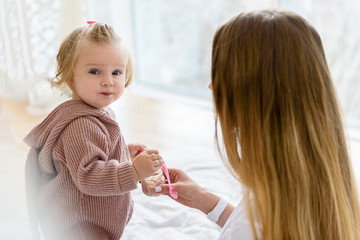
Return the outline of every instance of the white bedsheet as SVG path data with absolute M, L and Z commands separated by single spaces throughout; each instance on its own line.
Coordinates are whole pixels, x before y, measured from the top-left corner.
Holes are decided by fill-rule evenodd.
M 217 239 L 221 229 L 216 224 L 209 221 L 204 214 L 197 210 L 188 208 L 179 204 L 166 196 L 153 197 L 149 197 L 143 194 L 139 184 L 139 188 L 132 192 L 133 199 L 135 204 L 134 213 L 132 218 L 126 228 L 122 239 L 129 240 L 156 240 L 160 239 L 175 240 L 206 240 Z M 205 188 L 214 193 L 222 196 L 235 206 L 241 198 L 241 189 L 239 184 L 227 171 L 222 161 L 215 150 L 193 147 L 195 148 L 179 149 L 163 152 L 162 155 L 166 162 L 169 168 L 179 168 L 183 170 L 192 178 Z M 0 222 L 0 240 L 9 240 L 30 239 L 26 213 L 21 214 Z M 354 169 L 360 187 L 360 164 L 359 160 L 360 152 L 360 143 L 356 142 L 350 142 Z
M 132 193 L 135 204 L 134 213 L 133 217 L 125 230 L 124 239 L 135 240 L 143 239 L 156 240 L 160 239 L 175 240 L 202 240 L 217 239 L 221 229 L 214 223 L 208 220 L 206 216 L 198 210 L 188 208 L 178 203 L 166 196 L 153 197 L 149 197 L 143 194 L 140 187 Z M 216 194 L 219 194 L 231 203 L 236 204 L 240 199 L 240 195 L 241 191 L 239 183 L 228 173 L 216 152 L 197 148 L 191 149 L 180 149 L 162 153 L 162 155 L 166 162 L 169 168 L 179 168 L 183 170 L 192 178 L 202 186 Z

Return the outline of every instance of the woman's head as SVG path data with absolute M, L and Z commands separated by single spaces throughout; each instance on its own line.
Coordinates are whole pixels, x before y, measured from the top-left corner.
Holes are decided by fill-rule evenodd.
M 70 35 L 65 38 L 60 47 L 57 57 L 57 61 L 58 63 L 56 76 L 52 79 L 51 84 L 56 87 L 63 88 L 69 87 L 72 90 L 74 90 L 74 74 L 75 66 L 80 55 L 89 45 L 113 45 L 111 46 L 122 48 L 126 56 L 126 72 L 125 74 L 126 82 L 125 86 L 129 86 L 132 81 L 134 76 L 134 69 L 131 56 L 127 49 L 123 45 L 122 40 L 112 27 L 108 25 L 99 23 L 92 23 L 87 26 L 81 27 L 73 31 Z
M 325 232 L 334 240 L 343 233 L 344 229 L 351 229 L 352 219 L 349 209 L 344 209 L 345 205 L 352 204 L 353 210 L 357 209 L 356 190 L 348 155 L 336 97 L 321 41 L 317 32 L 306 20 L 294 13 L 277 11 L 260 11 L 240 14 L 219 28 L 214 37 L 212 55 L 212 85 L 215 107 L 221 127 L 228 162 L 232 171 L 255 197 L 255 214 L 262 223 L 264 239 L 297 239 L 293 236 L 303 236 L 303 239 L 314 239 Z M 322 204 L 329 206 L 327 214 Z
M 321 113 L 327 116 L 328 106 L 334 104 L 335 98 L 320 38 L 314 28 L 298 15 L 289 12 L 259 11 L 260 12 L 243 13 L 232 19 L 218 30 L 214 38 L 212 61 L 212 86 L 216 110 L 225 135 L 235 139 L 230 143 L 243 145 L 241 141 L 245 144 L 257 144 L 268 143 L 267 139 L 260 139 L 269 133 L 277 140 L 283 138 L 292 133 L 294 127 L 299 128 L 306 127 L 306 122 L 312 123 L 319 120 L 313 114 Z M 262 154 L 262 149 L 267 146 L 261 145 L 258 154 Z M 248 143 L 249 139 L 256 142 Z

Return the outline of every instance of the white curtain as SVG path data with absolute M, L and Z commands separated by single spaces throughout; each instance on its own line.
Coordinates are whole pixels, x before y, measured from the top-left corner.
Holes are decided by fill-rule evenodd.
M 47 112 L 55 105 L 62 101 L 64 97 L 60 92 L 55 89 L 51 89 L 48 80 L 55 75 L 56 55 L 61 39 L 72 30 L 76 27 L 81 25 L 83 20 L 87 14 L 87 1 L 73 0 L 0 0 L 0 28 L 1 32 L 0 39 L 0 96 L 6 98 L 10 98 L 26 102 L 29 104 L 28 110 L 35 114 L 42 114 Z

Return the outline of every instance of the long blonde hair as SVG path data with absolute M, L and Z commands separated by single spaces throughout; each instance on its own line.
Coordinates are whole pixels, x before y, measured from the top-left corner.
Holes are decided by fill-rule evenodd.
M 76 29 L 65 38 L 60 47 L 57 56 L 57 69 L 56 76 L 50 80 L 52 86 L 62 89 L 70 88 L 72 91 L 73 85 L 74 71 L 76 62 L 82 50 L 86 45 L 91 43 L 102 44 L 111 44 L 115 46 L 122 44 L 122 39 L 112 27 L 106 24 L 98 23 L 93 23 Z M 134 77 L 134 69 L 132 57 L 127 49 L 123 47 L 127 55 L 127 63 L 125 75 L 126 79 L 125 87 L 129 86 Z
M 220 126 L 229 167 L 247 189 L 246 196 L 247 211 L 256 239 L 300 239 L 353 240 L 360 239 L 359 225 L 360 221 L 359 198 L 345 139 L 339 107 L 320 38 L 315 29 L 303 18 L 291 12 L 275 11 L 259 11 L 240 14 L 219 28 L 214 37 L 212 56 L 212 85 L 215 108 Z M 255 221 L 259 223 L 261 236 L 256 236 Z M 218 132 L 216 138 L 219 146 Z M 250 203 L 251 198 L 253 209 Z

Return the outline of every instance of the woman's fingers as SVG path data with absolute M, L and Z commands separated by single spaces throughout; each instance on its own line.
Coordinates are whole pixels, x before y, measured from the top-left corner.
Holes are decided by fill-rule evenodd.
M 169 185 L 165 184 L 160 184 L 162 185 L 159 185 L 157 189 L 154 189 L 155 192 L 162 194 L 168 194 L 170 193 L 169 189 Z
M 150 181 L 142 180 L 142 188 L 144 193 L 149 196 L 157 196 L 161 195 L 162 187 L 160 186 L 155 186 L 153 182 Z

